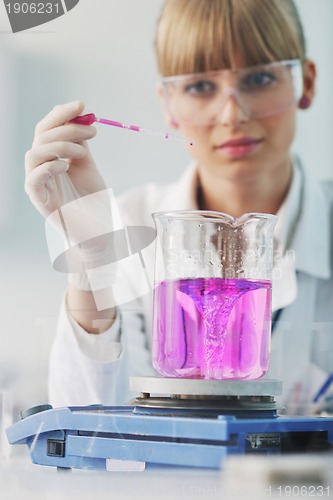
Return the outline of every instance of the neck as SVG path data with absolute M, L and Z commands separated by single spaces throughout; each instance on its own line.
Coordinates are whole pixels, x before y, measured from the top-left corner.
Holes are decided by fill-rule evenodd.
M 221 178 L 206 170 L 204 174 L 202 169 L 198 168 L 199 174 L 198 204 L 200 210 L 210 210 L 222 212 L 229 214 L 234 217 L 239 217 L 245 213 L 255 212 L 276 214 L 285 198 L 291 183 L 292 173 L 292 167 L 291 162 L 290 159 L 284 168 L 270 171 L 265 175 L 260 175 L 259 178 L 247 180 L 243 182 Z

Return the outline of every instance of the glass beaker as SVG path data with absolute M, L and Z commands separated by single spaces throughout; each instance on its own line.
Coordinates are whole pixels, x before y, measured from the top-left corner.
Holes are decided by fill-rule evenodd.
M 223 213 L 197 210 L 153 213 L 153 217 L 157 231 L 156 244 L 154 301 L 153 310 L 153 366 L 163 376 L 212 379 L 257 379 L 266 373 L 269 367 L 271 327 L 271 279 L 273 263 L 273 230 L 277 219 L 274 215 L 257 213 L 246 214 L 237 219 Z

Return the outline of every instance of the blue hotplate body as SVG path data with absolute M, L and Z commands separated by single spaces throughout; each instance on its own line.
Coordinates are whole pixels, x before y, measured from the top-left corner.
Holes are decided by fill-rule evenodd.
M 191 412 L 156 414 L 131 405 L 124 406 L 96 406 L 53 408 L 44 409 L 27 416 L 7 429 L 7 436 L 10 444 L 25 444 L 29 446 L 32 463 L 69 469 L 73 468 L 88 469 L 106 469 L 108 463 L 114 461 L 120 463 L 141 463 L 148 467 L 153 466 L 197 467 L 219 469 L 229 454 L 273 454 L 315 452 L 321 451 L 328 452 L 333 449 L 333 417 L 292 417 L 275 415 L 250 418 L 246 416 L 211 414 L 195 415 Z

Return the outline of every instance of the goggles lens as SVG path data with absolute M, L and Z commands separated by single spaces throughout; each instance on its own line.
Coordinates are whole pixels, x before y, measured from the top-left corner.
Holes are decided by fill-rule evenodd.
M 263 117 L 279 113 L 289 108 L 301 98 L 303 87 L 302 65 L 300 60 L 289 60 L 276 62 L 269 64 L 236 69 L 176 76 L 164 78 L 162 81 L 168 110 L 174 120 L 181 123 L 199 126 L 213 124 L 219 122 L 219 116 L 227 99 L 234 98 L 245 113 L 250 117 Z

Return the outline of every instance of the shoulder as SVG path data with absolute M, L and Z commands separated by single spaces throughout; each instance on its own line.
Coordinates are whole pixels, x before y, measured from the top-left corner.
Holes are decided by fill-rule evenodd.
M 333 237 L 333 180 L 319 180 L 318 182 L 319 188 L 321 192 L 322 198 L 324 201 L 322 205 L 321 205 L 323 209 L 327 211 L 329 223 L 331 227 L 331 232 Z
M 322 212 L 320 222 L 322 223 L 323 220 L 325 220 L 324 217 L 327 217 L 328 227 L 330 227 L 331 241 L 333 241 L 333 180 L 320 180 L 319 184 L 323 197 L 325 201 L 323 205 L 323 211 L 327 209 L 326 216 Z M 333 261 L 333 253 L 331 252 L 332 263 Z
M 323 180 L 319 181 L 321 188 L 326 198 L 330 205 L 331 206 L 333 206 L 333 179 L 331 180 Z
M 306 203 L 310 200 L 312 200 L 316 206 L 325 209 L 327 209 L 323 207 L 327 207 L 331 208 L 333 204 L 333 179 L 318 179 L 314 174 L 314 172 L 309 169 L 309 167 L 305 166 L 301 160 L 296 156 L 294 160 L 295 166 L 299 168 L 304 179 L 305 183 L 304 188 L 305 186 L 304 192 L 305 198 L 304 202 Z
M 118 205 L 125 224 L 141 224 L 153 226 L 153 220 L 151 216 L 152 213 L 161 211 L 178 210 L 194 209 L 196 205 L 197 169 L 194 163 L 187 167 L 176 181 L 165 184 L 154 183 L 150 183 L 130 189 L 117 197 Z

